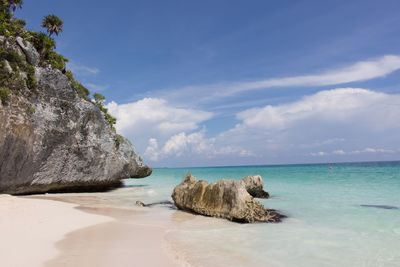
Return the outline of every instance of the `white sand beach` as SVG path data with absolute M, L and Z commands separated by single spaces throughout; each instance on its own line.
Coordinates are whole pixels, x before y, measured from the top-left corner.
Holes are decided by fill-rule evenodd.
M 100 215 L 97 213 L 107 213 L 107 208 L 101 211 L 95 209 L 90 212 L 86 212 L 79 208 L 77 204 L 69 203 L 47 199 L 36 199 L 32 197 L 16 197 L 8 195 L 0 195 L 0 250 L 1 266 L 13 267 L 58 266 L 134 266 L 172 266 L 188 266 L 169 250 L 164 241 L 165 229 L 155 224 L 145 224 L 140 221 L 136 224 L 129 223 L 125 220 L 119 220 L 109 216 Z M 116 215 L 117 211 L 108 210 L 110 215 Z

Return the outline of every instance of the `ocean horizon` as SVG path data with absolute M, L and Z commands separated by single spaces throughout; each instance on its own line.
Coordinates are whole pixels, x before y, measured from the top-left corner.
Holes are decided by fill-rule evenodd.
M 197 168 L 227 168 L 254 167 L 278 167 L 282 166 L 313 165 L 327 165 L 350 164 L 372 164 L 377 163 L 375 164 L 394 163 L 400 163 L 400 160 L 381 160 L 379 161 L 347 161 L 327 162 L 323 162 L 301 163 L 279 163 L 273 164 L 275 163 L 267 164 L 257 164 L 251 165 L 253 164 L 237 165 L 219 165 L 211 166 L 213 165 L 197 166 L 184 166 L 176 167 L 158 166 L 154 166 L 153 169 L 174 169 Z

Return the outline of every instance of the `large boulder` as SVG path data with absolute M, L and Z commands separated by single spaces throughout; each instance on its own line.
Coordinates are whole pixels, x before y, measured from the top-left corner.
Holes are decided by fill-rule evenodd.
M 68 78 L 60 71 L 55 69 L 35 67 L 35 77 L 38 85 L 33 89 L 22 86 L 18 89 L 18 93 L 11 94 L 7 103 L 0 102 L 0 193 L 17 194 L 68 191 L 95 191 L 108 189 L 120 185 L 123 178 L 142 178 L 151 174 L 151 168 L 145 165 L 129 141 L 116 133 L 115 129 L 107 122 L 102 111 L 93 103 L 80 97 L 72 86 Z M 26 54 L 28 61 L 32 64 L 37 64 L 36 51 L 29 43 L 17 39 L 18 43 Z
M 284 216 L 273 210 L 265 208 L 261 203 L 257 201 L 250 195 L 246 189 L 246 183 L 242 180 L 221 180 L 215 183 L 209 183 L 203 180 L 198 180 L 190 174 L 186 176 L 183 182 L 174 188 L 172 197 L 177 208 L 182 210 L 213 217 L 225 218 L 232 221 L 245 223 L 260 222 L 280 222 Z
M 245 184 L 246 189 L 250 195 L 256 198 L 269 198 L 269 193 L 263 190 L 264 185 L 262 177 L 260 175 L 256 175 L 254 176 L 249 176 L 245 177 L 242 179 Z
M 16 40 L 17 43 L 24 53 L 26 57 L 28 62 L 33 65 L 36 66 L 39 64 L 40 60 L 40 56 L 33 45 L 29 42 L 25 40 L 20 37 L 17 37 Z

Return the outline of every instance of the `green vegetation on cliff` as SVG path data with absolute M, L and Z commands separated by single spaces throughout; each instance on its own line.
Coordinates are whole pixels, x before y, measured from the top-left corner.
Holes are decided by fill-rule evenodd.
M 6 104 L 9 99 L 10 93 L 11 93 L 9 89 L 4 87 L 0 87 L 0 100 L 4 106 L 4 104 Z
M 107 108 L 104 107 L 105 98 L 102 94 L 98 93 L 93 94 L 95 103 L 102 112 L 104 113 L 106 121 L 111 125 L 117 124 L 116 123 L 116 118 L 109 114 Z
M 55 15 L 51 15 L 45 16 L 42 22 L 42 27 L 46 29 L 48 35 L 42 32 L 37 32 L 29 31 L 25 29 L 26 24 L 24 20 L 18 19 L 14 17 L 14 12 L 18 9 L 22 8 L 23 0 L 0 0 L 0 74 L 1 102 L 4 104 L 8 102 L 11 94 L 18 93 L 23 88 L 28 88 L 34 93 L 37 89 L 37 82 L 35 78 L 35 65 L 44 68 L 51 68 L 60 70 L 69 80 L 71 85 L 79 96 L 87 101 L 91 101 L 90 96 L 90 91 L 83 85 L 75 79 L 73 74 L 66 66 L 68 59 L 56 52 L 56 41 L 51 37 L 54 33 L 57 37 L 63 30 L 63 21 Z M 104 107 L 105 97 L 99 94 L 94 94 L 94 103 L 103 113 L 105 119 L 113 128 L 117 120 L 107 112 L 109 111 Z M 33 54 L 31 58 L 25 57 L 18 45 L 23 46 L 28 45 L 27 42 L 34 47 L 38 55 Z M 33 60 L 38 62 L 32 62 Z

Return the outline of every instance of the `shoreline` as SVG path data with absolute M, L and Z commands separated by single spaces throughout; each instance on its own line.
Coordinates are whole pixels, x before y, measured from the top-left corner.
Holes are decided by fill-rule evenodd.
M 1 236 L 0 243 L 0 251 L 2 265 L 7 266 L 44 266 L 44 263 L 59 254 L 59 252 L 54 244 L 62 239 L 69 233 L 81 228 L 112 221 L 113 219 L 109 217 L 98 215 L 88 214 L 76 209 L 76 204 L 58 202 L 40 199 L 18 197 L 0 194 L 0 232 Z
M 139 207 L 125 208 L 117 207 L 104 203 L 99 202 L 99 197 L 94 194 L 94 196 L 79 194 L 51 194 L 29 197 L 49 200 L 62 203 L 72 203 L 78 206 L 74 208 L 92 216 L 105 216 L 112 219 L 111 221 L 80 228 L 70 232 L 55 244 L 60 253 L 55 257 L 46 262 L 44 266 L 48 267 L 69 266 L 79 267 L 94 266 L 132 266 L 133 263 L 139 266 L 192 267 L 184 258 L 166 239 L 166 235 L 169 230 L 164 215 L 159 216 L 159 213 Z M 161 213 L 166 211 L 161 209 Z
M 80 195 L 70 196 L 61 194 L 49 195 L 18 197 L 7 195 L 0 195 L 0 211 L 2 215 L 0 221 L 0 232 L 2 236 L 0 243 L 2 262 L 5 266 L 44 266 L 48 267 L 69 266 L 122 266 L 132 266 L 132 263 L 142 266 L 164 266 L 169 267 L 178 266 L 191 267 L 167 241 L 165 237 L 168 230 L 165 226 L 150 218 L 157 213 L 132 209 L 122 209 L 100 205 L 86 205 L 75 200 L 86 197 Z

